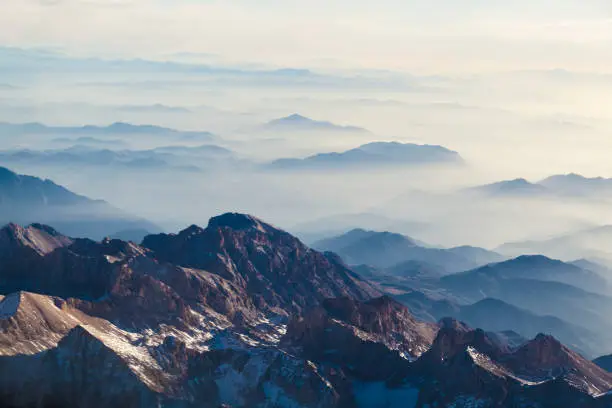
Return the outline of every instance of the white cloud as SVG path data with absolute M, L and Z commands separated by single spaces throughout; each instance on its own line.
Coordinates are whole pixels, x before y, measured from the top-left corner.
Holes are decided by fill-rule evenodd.
M 608 50 L 612 37 L 611 6 L 603 0 L 544 0 L 507 2 L 474 0 L 367 1 L 323 0 L 300 1 L 248 0 L 235 1 L 159 0 L 0 0 L 0 45 L 59 47 L 76 54 L 152 57 L 180 52 L 212 53 L 231 61 L 249 61 L 286 66 L 310 65 L 324 61 L 351 67 L 386 68 L 441 72 L 559 67 L 584 70 L 601 70 L 612 65 Z

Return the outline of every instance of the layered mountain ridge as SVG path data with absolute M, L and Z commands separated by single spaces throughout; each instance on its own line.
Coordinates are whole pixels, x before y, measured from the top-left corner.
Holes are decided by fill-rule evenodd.
M 154 232 L 160 228 L 145 220 L 122 211 L 101 200 L 93 200 L 75 193 L 49 180 L 36 177 L 18 174 L 4 167 L 0 167 L 0 224 L 13 223 L 25 224 L 36 223 L 42 223 L 47 224 L 72 236 L 87 237 L 99 239 L 125 229 L 143 229 Z
M 612 376 L 548 336 L 539 336 L 516 350 L 489 334 L 448 318 L 436 324 L 419 321 L 406 307 L 381 293 L 332 254 L 315 251 L 284 231 L 249 215 L 231 213 L 212 218 L 205 229 L 194 225 L 176 234 L 150 235 L 139 245 L 118 240 L 71 239 L 44 225 L 19 226 L 12 224 L 0 230 L 0 359 L 0 397 L 10 406 L 75 407 L 83 406 L 176 407 L 258 406 L 333 407 L 361 406 L 373 389 L 380 400 L 397 401 L 392 396 L 405 395 L 401 405 L 412 407 L 439 406 L 517 406 L 518 401 L 527 406 L 549 407 L 550 387 L 577 407 L 609 406 L 605 394 L 612 386 Z

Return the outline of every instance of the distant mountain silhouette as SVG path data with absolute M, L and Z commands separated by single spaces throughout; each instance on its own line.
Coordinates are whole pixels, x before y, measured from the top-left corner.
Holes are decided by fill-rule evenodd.
M 449 283 L 455 283 L 464 282 L 468 285 L 483 280 L 492 280 L 501 281 L 515 279 L 530 279 L 546 281 L 560 282 L 590 291 L 600 292 L 606 290 L 608 283 L 603 277 L 593 271 L 582 269 L 577 266 L 552 259 L 539 255 L 524 256 L 498 263 L 486 265 L 474 270 L 464 272 L 443 278 Z
M 64 137 L 71 136 L 81 136 L 124 135 L 165 135 L 177 137 L 197 137 L 200 141 L 205 142 L 214 140 L 215 136 L 210 132 L 188 131 L 182 131 L 174 129 L 152 125 L 138 125 L 122 122 L 116 122 L 106 126 L 96 126 L 92 125 L 78 126 L 49 126 L 39 123 L 34 123 L 16 124 L 4 122 L 0 124 L 0 133 L 12 135 L 19 134 L 47 134 L 56 135 Z
M 555 316 L 576 326 L 584 327 L 597 335 L 600 342 L 610 340 L 609 332 L 612 328 L 610 324 L 608 311 L 612 309 L 612 297 L 601 293 L 609 293 L 607 281 L 592 271 L 581 269 L 575 266 L 541 256 L 523 256 L 519 258 L 497 264 L 489 265 L 469 271 L 440 277 L 436 291 L 443 290 L 451 299 L 455 299 L 461 303 L 473 303 L 489 298 L 494 298 L 541 316 Z
M 502 181 L 466 189 L 465 192 L 479 193 L 494 196 L 521 196 L 525 197 L 554 196 L 572 197 L 579 198 L 587 196 L 608 196 L 612 194 L 612 179 L 600 177 L 592 178 L 588 178 L 578 174 L 572 173 L 563 175 L 553 175 L 537 182 L 531 182 L 523 178 Z
M 285 117 L 273 120 L 264 125 L 264 129 L 269 130 L 292 131 L 315 131 L 338 132 L 348 132 L 367 133 L 368 131 L 363 128 L 352 126 L 344 126 L 325 121 L 314 120 L 296 113 Z
M 367 231 L 360 229 L 355 229 L 342 235 L 314 242 L 313 247 L 334 252 L 341 256 L 347 263 L 355 265 L 364 264 L 375 266 L 381 268 L 389 268 L 407 261 L 417 261 L 441 268 L 448 273 L 461 271 L 485 264 L 492 260 L 502 260 L 501 256 L 492 252 L 481 249 L 463 247 L 447 249 L 425 247 L 413 239 L 404 235 L 388 232 Z
M 9 164 L 32 165 L 41 166 L 50 165 L 63 167 L 80 166 L 108 166 L 121 169 L 142 170 L 155 170 L 201 171 L 205 166 L 214 167 L 221 165 L 233 165 L 237 163 L 230 150 L 215 145 L 187 146 L 167 146 L 146 150 L 115 149 L 120 146 L 103 148 L 87 145 L 75 145 L 68 148 L 37 151 L 39 150 L 20 150 L 0 151 L 0 161 Z
M 471 192 L 480 193 L 493 196 L 531 196 L 548 194 L 549 192 L 547 188 L 538 184 L 532 183 L 522 178 L 511 180 L 498 182 L 486 185 L 468 189 L 467 191 Z
M 590 260 L 582 258 L 568 263 L 578 267 L 584 270 L 588 270 L 596 273 L 603 277 L 608 279 L 612 278 L 612 269 L 600 263 Z
M 269 166 L 274 169 L 308 169 L 312 170 L 323 169 L 337 169 L 368 166 L 372 167 L 393 166 L 409 166 L 433 164 L 462 164 L 463 160 L 458 153 L 440 146 L 392 142 L 372 142 L 341 153 L 322 153 L 302 159 L 280 159 L 272 162 Z
M 601 259 L 603 263 L 607 264 L 612 262 L 612 225 L 603 226 L 580 231 L 540 241 L 528 241 L 505 243 L 495 250 L 509 256 L 514 256 L 522 254 L 541 254 L 566 261 L 571 261 L 582 258 L 591 259 L 596 261 Z
M 456 247 L 448 248 L 447 251 L 463 257 L 464 258 L 468 259 L 477 264 L 484 265 L 502 261 L 505 260 L 506 257 L 494 251 L 488 250 L 483 248 L 465 245 Z
M 144 220 L 126 213 L 101 200 L 92 200 L 88 198 L 74 193 L 65 188 L 50 181 L 31 176 L 20 175 L 0 166 L 0 224 L 4 225 L 11 222 L 25 224 L 40 222 L 51 225 L 66 235 L 78 237 L 92 237 L 98 239 L 124 229 L 141 228 L 151 231 L 158 231 L 158 227 Z
M 538 182 L 538 184 L 547 188 L 559 194 L 574 196 L 599 194 L 604 195 L 612 194 L 612 179 L 600 177 L 590 178 L 574 173 L 552 176 Z
M 308 243 L 312 243 L 318 240 L 333 236 L 340 235 L 347 231 L 358 228 L 377 231 L 394 230 L 401 232 L 408 232 L 417 234 L 422 230 L 427 228 L 427 224 L 423 222 L 397 219 L 374 213 L 349 213 L 343 214 L 331 215 L 300 223 L 292 227 L 291 230 Z M 427 246 L 424 244 L 419 242 L 420 245 Z
M 463 321 L 472 326 L 495 332 L 513 331 L 525 338 L 531 338 L 540 333 L 550 333 L 577 351 L 591 355 L 602 348 L 593 347 L 595 333 L 554 316 L 539 316 L 527 310 L 507 303 L 497 299 L 487 298 L 472 304 L 463 305 L 447 300 L 434 299 L 421 292 L 415 291 L 402 295 L 396 296 L 397 300 L 408 306 L 412 313 L 419 317 L 429 321 L 436 321 L 445 317 L 452 317 L 458 320 Z

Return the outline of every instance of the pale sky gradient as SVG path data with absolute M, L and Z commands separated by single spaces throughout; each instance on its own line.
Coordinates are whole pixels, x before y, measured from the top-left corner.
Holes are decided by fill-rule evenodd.
M 274 1 L 269 0 L 207 1 L 201 0 L 0 0 L 0 46 L 56 48 L 73 55 L 166 58 L 179 52 L 213 54 L 216 62 L 232 63 L 247 62 L 278 66 L 326 68 L 370 68 L 404 70 L 422 73 L 458 73 L 526 69 L 547 69 L 558 68 L 594 72 L 612 72 L 612 4 L 607 0 L 528 0 L 505 1 L 489 0 L 425 0 L 415 1 L 383 0 L 379 1 L 347 0 Z

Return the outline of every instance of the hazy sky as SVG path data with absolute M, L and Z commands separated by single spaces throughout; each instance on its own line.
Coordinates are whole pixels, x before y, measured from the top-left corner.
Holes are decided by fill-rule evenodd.
M 172 58 L 176 57 L 227 62 L 248 62 L 284 66 L 403 69 L 421 72 L 464 72 L 490 70 L 562 68 L 598 72 L 612 70 L 612 4 L 607 0 L 518 0 L 512 1 L 484 0 L 382 0 L 377 2 L 360 0 L 284 0 L 280 1 L 266 0 L 211 1 L 199 0 L 0 0 L 0 44 L 21 47 L 53 47 L 72 54 L 107 56 Z
M 589 176 L 612 177 L 612 107 L 608 102 L 612 87 L 612 4 L 609 0 L 369 0 L 248 0 L 226 1 L 179 0 L 0 0 L 0 122 L 41 122 L 51 125 L 104 125 L 120 121 L 213 132 L 242 159 L 260 161 L 350 149 L 368 141 L 394 141 L 441 145 L 459 152 L 469 165 L 464 171 L 445 174 L 387 172 L 324 177 L 317 174 L 294 175 L 214 173 L 149 175 L 127 172 L 112 178 L 97 168 L 78 172 L 58 166 L 22 164 L 14 170 L 52 179 L 80 193 L 97 198 L 170 227 L 204 221 L 207 217 L 229 210 L 247 211 L 286 226 L 339 214 L 372 212 L 408 221 L 423 221 L 401 201 L 396 215 L 386 203 L 421 189 L 443 190 L 520 177 L 538 180 L 553 174 L 574 172 Z M 507 241 L 552 235 L 609 221 L 596 202 L 593 208 L 562 207 L 554 212 L 547 201 L 529 211 L 495 207 L 479 208 L 470 214 L 451 204 L 449 213 L 430 217 L 441 225 L 425 238 L 436 243 L 494 245 Z M 258 134 L 263 123 L 295 112 L 320 120 L 366 128 L 372 133 L 348 137 Z M 126 139 L 114 148 L 149 148 L 149 142 Z M 25 146 L 21 138 L 9 143 L 0 137 L 0 150 Z M 37 141 L 25 147 L 54 148 L 53 139 L 43 146 Z M 538 225 L 524 213 L 542 220 Z

